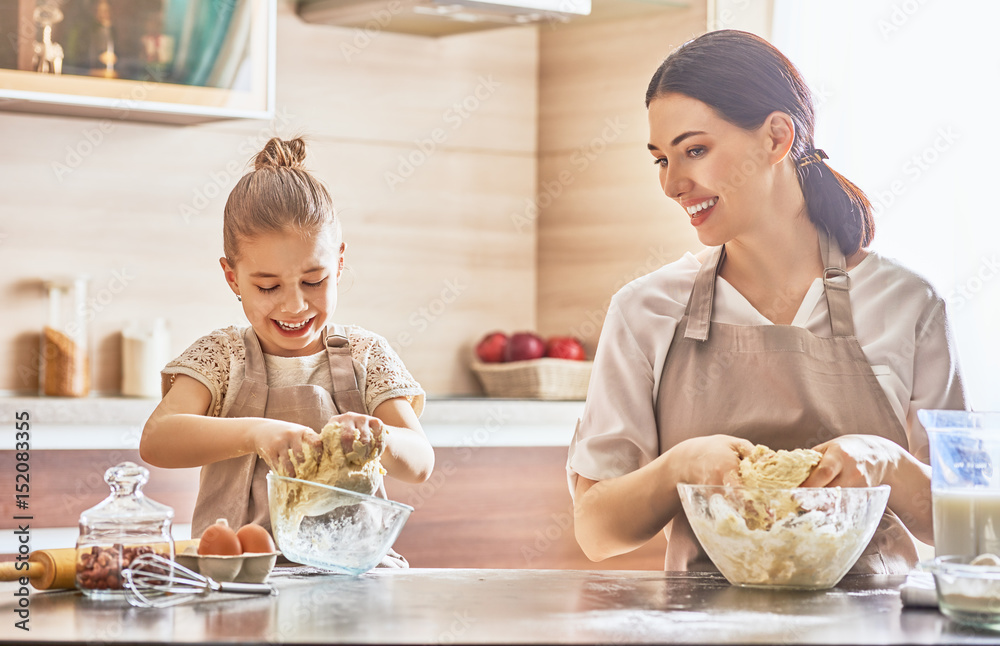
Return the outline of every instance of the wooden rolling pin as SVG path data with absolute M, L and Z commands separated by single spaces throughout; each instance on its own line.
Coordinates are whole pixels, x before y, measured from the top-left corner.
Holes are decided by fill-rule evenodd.
M 19 561 L 10 561 L 0 562 L 0 581 L 16 581 L 23 577 L 27 577 L 34 588 L 41 590 L 75 589 L 77 548 L 61 548 L 48 550 L 36 550 L 29 555 L 27 568 L 17 569 Z M 189 546 L 198 544 L 198 540 L 183 540 L 175 542 L 175 553 L 180 553 Z

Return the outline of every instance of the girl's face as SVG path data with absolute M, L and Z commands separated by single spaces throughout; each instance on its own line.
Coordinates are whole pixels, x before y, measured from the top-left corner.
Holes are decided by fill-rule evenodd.
M 753 227 L 767 211 L 772 156 L 765 126 L 753 131 L 744 130 L 720 117 L 705 103 L 682 94 L 669 93 L 650 101 L 648 112 L 650 131 L 649 149 L 659 167 L 659 180 L 666 195 L 679 203 L 696 229 L 700 241 L 707 246 L 721 245 Z
M 324 347 L 323 329 L 337 305 L 337 286 L 343 267 L 343 244 L 337 244 L 334 236 L 326 232 L 307 234 L 291 231 L 261 233 L 241 242 L 239 262 L 234 267 L 224 258 L 220 259 L 227 281 L 235 293 L 241 297 L 243 309 L 256 334 L 264 353 L 281 356 L 304 356 L 321 351 Z

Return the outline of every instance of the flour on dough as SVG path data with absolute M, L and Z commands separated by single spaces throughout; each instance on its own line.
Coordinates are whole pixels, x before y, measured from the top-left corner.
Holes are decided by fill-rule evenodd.
M 822 453 L 809 449 L 781 450 L 775 451 L 763 445 L 756 445 L 753 451 L 739 462 L 738 474 L 741 484 L 748 488 L 797 488 L 809 475 L 822 458 Z
M 294 468 L 294 474 L 282 473 L 281 475 L 319 483 L 370 495 L 375 493 L 381 485 L 384 472 L 380 459 L 384 447 L 385 433 L 375 438 L 371 444 L 365 444 L 360 441 L 360 432 L 355 429 L 352 450 L 345 454 L 341 440 L 344 427 L 341 423 L 330 422 L 320 432 L 320 445 L 316 448 L 305 442 L 302 447 L 303 451 L 301 459 L 289 450 L 290 460 Z

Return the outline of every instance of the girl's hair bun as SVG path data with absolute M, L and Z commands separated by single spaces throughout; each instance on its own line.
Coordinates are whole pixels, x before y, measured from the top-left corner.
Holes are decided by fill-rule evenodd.
M 286 141 L 273 136 L 254 159 L 254 170 L 259 170 L 267 168 L 279 168 L 284 167 L 304 170 L 304 161 L 306 153 L 305 141 L 301 137 Z

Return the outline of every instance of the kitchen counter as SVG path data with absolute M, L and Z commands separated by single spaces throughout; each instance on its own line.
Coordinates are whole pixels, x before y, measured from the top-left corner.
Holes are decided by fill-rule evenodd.
M 428 398 L 420 422 L 434 447 L 489 446 L 508 447 L 568 446 L 583 408 L 583 401 L 548 401 L 482 398 Z M 114 397 L 63 398 L 48 397 L 0 397 L 0 448 L 14 447 L 14 416 L 16 411 L 29 411 L 31 420 L 33 450 L 102 449 L 110 450 L 137 449 L 143 425 L 158 403 L 158 399 Z
M 271 578 L 279 594 L 271 597 L 237 597 L 217 594 L 200 602 L 164 609 L 131 608 L 124 601 L 96 602 L 72 591 L 31 594 L 29 633 L 16 628 L 14 584 L 0 584 L 0 639 L 4 643 L 188 643 L 295 644 L 528 643 L 843 644 L 997 644 L 999 635 L 958 626 L 933 609 L 902 609 L 898 589 L 904 577 L 849 575 L 834 589 L 816 592 L 744 589 L 731 586 L 718 574 L 619 571 L 427 569 L 377 570 L 356 578 L 319 572 L 308 568 L 278 568 Z

